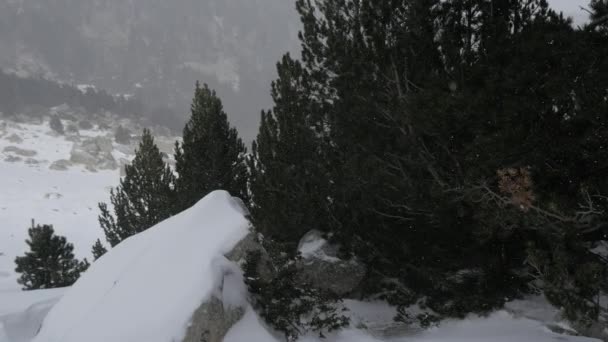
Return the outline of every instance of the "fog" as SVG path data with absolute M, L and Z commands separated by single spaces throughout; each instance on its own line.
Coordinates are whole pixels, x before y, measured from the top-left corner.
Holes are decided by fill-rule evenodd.
M 269 91 L 277 60 L 287 51 L 298 54 L 297 34 L 300 24 L 292 0 L 35 0 L 0 0 L 0 68 L 23 77 L 40 77 L 73 85 L 88 84 L 115 94 L 125 94 L 136 98 L 144 104 L 142 115 L 151 116 L 177 130 L 186 119 L 195 81 L 205 82 L 218 91 L 231 121 L 246 141 L 252 140 L 256 134 L 260 110 L 271 106 Z M 550 0 L 551 5 L 574 18 L 575 24 L 582 24 L 588 15 L 578 7 L 586 5 L 586 0 Z

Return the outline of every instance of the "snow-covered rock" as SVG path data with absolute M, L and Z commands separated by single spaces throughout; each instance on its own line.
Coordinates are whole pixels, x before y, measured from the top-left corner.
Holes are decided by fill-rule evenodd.
M 113 148 L 111 139 L 104 137 L 94 137 L 85 140 L 80 143 L 74 143 L 73 147 L 70 154 L 70 162 L 77 164 L 82 164 L 89 168 L 94 169 L 111 170 L 116 169 L 118 165 L 112 154 Z
M 218 191 L 210 194 L 190 209 L 124 241 L 95 262 L 49 313 L 35 342 L 122 342 L 144 342 L 200 341 L 214 336 L 220 338 L 245 313 L 246 299 L 240 268 L 225 257 L 248 233 L 248 222 L 239 203 L 226 192 Z M 210 342 L 222 341 L 220 339 L 206 339 Z
M 13 153 L 20 156 L 27 157 L 31 157 L 36 156 L 37 152 L 33 150 L 24 149 L 14 146 L 8 146 L 3 149 L 3 152 L 7 153 L 8 152 Z
M 338 257 L 339 247 L 331 244 L 323 238 L 322 233 L 313 229 L 305 235 L 299 243 L 298 250 L 303 258 L 298 264 L 298 276 L 302 279 L 317 288 L 330 291 L 337 295 L 342 296 L 352 292 L 359 286 L 365 275 L 366 271 L 366 267 L 354 258 L 347 260 L 343 260 Z

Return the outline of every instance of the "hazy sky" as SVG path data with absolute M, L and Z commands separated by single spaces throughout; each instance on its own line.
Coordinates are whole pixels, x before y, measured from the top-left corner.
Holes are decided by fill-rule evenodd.
M 573 18 L 575 24 L 581 24 L 587 20 L 588 20 L 588 14 L 579 8 L 582 7 L 588 8 L 589 0 L 547 0 L 554 9 L 563 11 L 565 15 Z

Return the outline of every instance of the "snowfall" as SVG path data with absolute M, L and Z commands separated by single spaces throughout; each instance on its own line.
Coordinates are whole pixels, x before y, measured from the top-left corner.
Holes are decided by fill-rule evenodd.
M 226 335 L 224 342 L 281 342 L 281 335 L 263 323 L 247 302 L 247 296 L 239 268 L 224 257 L 249 231 L 249 225 L 241 202 L 223 191 L 213 192 L 190 209 L 124 241 L 94 263 L 86 273 L 70 288 L 32 291 L 21 291 L 14 270 L 14 257 L 25 253 L 27 230 L 33 217 L 40 223 L 54 224 L 57 232 L 74 244 L 77 256 L 90 258 L 90 247 L 102 234 L 97 222 L 97 202 L 108 200 L 108 187 L 116 185 L 119 178 L 118 171 L 91 172 L 78 168 L 62 171 L 50 171 L 45 160 L 35 164 L 0 162 L 0 342 L 145 342 L 179 342 L 184 336 L 193 312 L 213 294 L 226 268 L 235 269 L 239 276 L 230 278 L 229 291 L 221 296 L 225 304 L 233 305 L 237 302 L 248 307 L 244 316 Z M 428 330 L 406 332 L 387 341 L 400 342 L 564 341 L 569 342 L 596 341 L 591 339 L 552 332 L 547 326 L 558 326 L 564 331 L 571 331 L 568 325 L 559 319 L 559 312 L 539 297 L 509 303 L 505 309 L 485 317 L 471 316 L 463 320 L 448 320 Z M 351 319 L 351 328 L 329 335 L 322 341 L 337 342 L 373 342 L 386 341 L 361 327 L 390 323 L 396 311 L 386 303 L 346 300 L 344 304 Z M 65 158 L 71 146 L 70 142 L 49 133 L 46 127 L 21 125 L 19 132 L 28 148 L 36 150 L 48 160 Z M 300 342 L 321 342 L 315 334 L 301 337 Z M 2 140 L 5 132 L 0 137 L 0 150 L 9 143 Z

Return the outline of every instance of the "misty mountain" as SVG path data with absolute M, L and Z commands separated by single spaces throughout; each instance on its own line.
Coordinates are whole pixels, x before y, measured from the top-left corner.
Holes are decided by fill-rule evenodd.
M 133 94 L 149 108 L 147 115 L 166 116 L 172 120 L 174 116 L 185 120 L 196 79 L 208 83 L 222 96 L 231 120 L 247 140 L 252 139 L 259 120 L 259 111 L 270 103 L 269 84 L 274 76 L 275 63 L 284 52 L 298 50 L 297 34 L 299 23 L 292 0 L 177 0 L 173 1 L 149 0 L 0 0 L 0 68 L 25 76 L 43 77 L 73 84 L 91 84 L 113 93 Z

